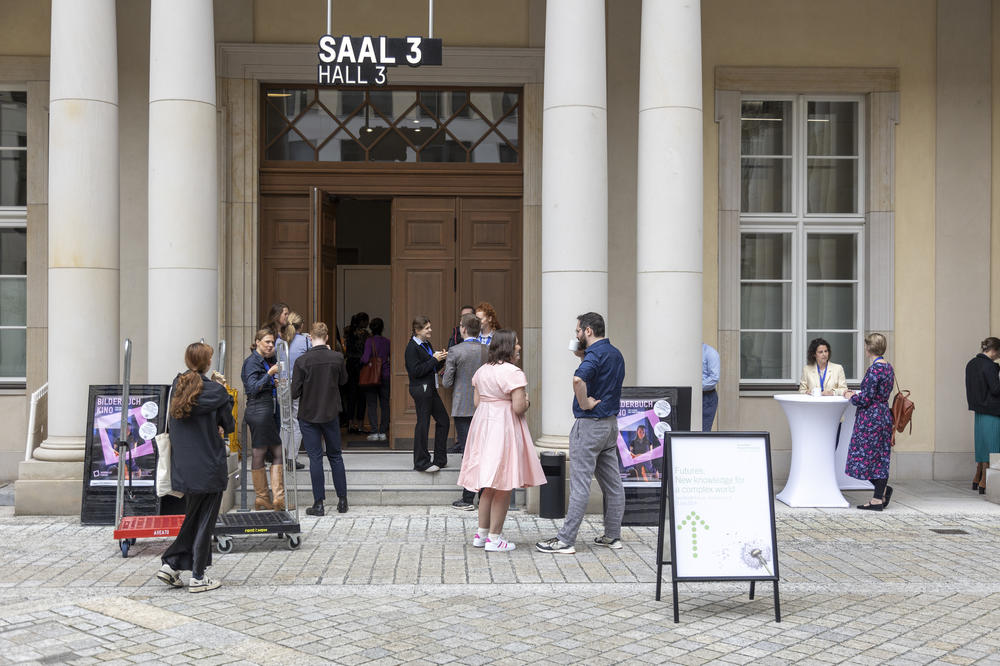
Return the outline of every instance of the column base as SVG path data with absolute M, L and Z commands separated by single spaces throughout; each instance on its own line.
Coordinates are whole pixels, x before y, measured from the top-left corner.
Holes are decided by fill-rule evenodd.
M 81 462 L 50 462 L 34 460 L 20 462 L 18 478 L 15 482 L 15 515 L 79 515 L 81 507 L 83 470 Z
M 539 453 L 543 451 L 562 451 L 566 452 L 568 458 L 569 442 L 568 436 L 554 435 L 544 435 L 534 441 L 534 446 Z
M 84 462 L 86 440 L 79 436 L 50 436 L 33 452 L 32 456 L 35 460 L 60 463 L 65 462 Z

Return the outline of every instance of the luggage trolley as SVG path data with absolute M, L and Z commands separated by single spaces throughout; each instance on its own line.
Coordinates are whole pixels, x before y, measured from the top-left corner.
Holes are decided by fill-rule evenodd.
M 124 502 L 125 498 L 124 475 L 126 455 L 131 462 L 132 450 L 127 441 L 127 431 L 130 391 L 131 340 L 126 338 L 123 345 L 124 353 L 122 384 L 122 416 L 117 445 L 119 458 L 116 499 L 115 520 L 116 527 L 112 537 L 117 540 L 123 558 L 127 558 L 130 546 L 135 544 L 137 538 L 165 537 L 176 537 L 184 520 L 184 515 L 164 515 L 124 516 Z M 132 494 L 132 475 L 129 474 L 129 493 Z M 162 409 L 169 409 L 166 404 Z
M 243 448 L 241 467 L 241 490 L 240 510 L 220 515 L 214 531 L 218 553 L 229 553 L 233 547 L 233 535 L 258 535 L 275 534 L 280 538 L 286 539 L 286 546 L 293 551 L 301 545 L 301 532 L 298 509 L 296 472 L 293 457 L 290 465 L 288 453 L 294 446 L 292 424 L 291 375 L 287 342 L 279 338 L 276 342 L 276 355 L 281 368 L 276 377 L 276 388 L 281 424 L 280 430 L 282 453 L 271 463 L 285 466 L 285 493 L 286 510 L 253 511 L 248 509 L 247 495 L 248 491 L 248 460 L 252 458 L 249 428 L 245 421 L 242 426 Z

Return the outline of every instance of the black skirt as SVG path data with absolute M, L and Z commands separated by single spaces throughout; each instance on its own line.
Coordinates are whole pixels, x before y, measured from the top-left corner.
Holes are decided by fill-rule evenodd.
M 281 445 L 279 422 L 275 410 L 275 403 L 273 395 L 266 393 L 247 400 L 245 419 L 250 428 L 252 445 L 253 448 L 266 448 Z

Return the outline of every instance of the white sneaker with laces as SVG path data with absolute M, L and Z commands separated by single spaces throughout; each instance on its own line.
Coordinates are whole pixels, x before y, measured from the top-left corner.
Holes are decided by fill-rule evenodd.
M 484 547 L 487 541 L 489 541 L 488 536 L 480 536 L 476 531 L 473 536 L 473 540 L 472 543 L 474 547 L 480 548 Z
M 440 467 L 436 465 L 432 464 L 424 470 L 422 471 L 429 473 L 434 473 L 439 471 Z
M 380 439 L 380 435 L 376 433 L 371 433 L 373 434 L 369 434 L 366 438 L 367 441 L 379 441 Z
M 384 433 L 379 433 L 378 436 L 378 440 L 381 441 L 387 441 L 387 435 Z
M 167 564 L 164 563 L 156 573 L 155 575 L 157 579 L 173 587 L 183 587 L 183 583 L 180 578 L 180 571 L 174 569 Z
M 485 551 L 490 552 L 504 552 L 516 550 L 516 545 L 500 537 L 494 541 L 489 538 L 486 539 L 485 546 Z
M 199 579 L 192 577 L 189 582 L 189 593 L 198 593 L 213 590 L 219 588 L 221 585 L 221 581 L 213 580 L 206 575 Z

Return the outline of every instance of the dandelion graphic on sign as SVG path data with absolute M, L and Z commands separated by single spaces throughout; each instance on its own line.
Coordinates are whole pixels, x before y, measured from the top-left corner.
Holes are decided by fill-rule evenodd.
M 705 530 L 709 529 L 708 525 L 695 511 L 691 511 L 682 519 L 681 523 L 676 529 L 681 532 L 687 526 L 691 535 L 691 552 L 692 558 L 698 558 L 697 533 L 699 525 Z
M 771 558 L 771 548 L 767 545 L 752 543 L 745 543 L 742 548 L 741 553 L 741 558 L 748 567 L 755 569 L 763 568 L 770 575 L 774 575 L 767 563 Z

